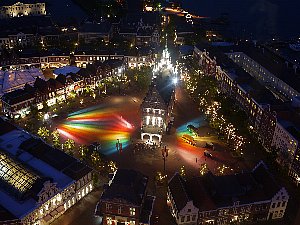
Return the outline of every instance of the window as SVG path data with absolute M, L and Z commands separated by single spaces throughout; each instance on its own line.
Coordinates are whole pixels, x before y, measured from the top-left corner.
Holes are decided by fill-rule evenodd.
M 191 209 L 188 209 L 188 212 L 191 212 Z
M 187 222 L 191 221 L 190 220 L 190 215 L 188 215 L 187 218 Z
M 192 215 L 192 221 L 195 221 L 196 219 L 196 215 Z
M 185 217 L 183 216 L 181 216 L 181 222 L 184 222 Z
M 286 203 L 287 202 L 282 202 L 282 205 L 280 206 L 284 207 Z
M 135 208 L 130 208 L 130 215 L 133 216 L 135 215 Z
M 121 214 L 122 212 L 122 207 L 120 205 L 118 208 L 118 214 Z
M 273 203 L 272 206 L 272 208 L 275 208 L 276 203 Z
M 106 204 L 106 211 L 110 211 L 111 210 L 112 206 L 111 204 Z

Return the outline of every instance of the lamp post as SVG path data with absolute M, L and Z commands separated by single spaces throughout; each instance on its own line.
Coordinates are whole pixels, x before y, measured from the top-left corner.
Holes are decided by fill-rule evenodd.
M 168 156 L 168 150 L 170 150 L 166 148 L 166 147 L 165 145 L 163 149 L 162 147 L 162 151 L 161 149 L 163 158 L 164 166 L 164 175 L 166 172 L 166 159 Z

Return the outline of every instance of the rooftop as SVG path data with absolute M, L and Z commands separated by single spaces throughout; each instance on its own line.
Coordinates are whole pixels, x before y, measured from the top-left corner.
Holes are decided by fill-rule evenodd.
M 242 68 L 231 60 L 225 53 L 229 51 L 228 47 L 222 47 L 212 46 L 204 44 L 200 44 L 196 46 L 196 47 L 202 50 L 208 51 L 211 58 L 216 58 L 217 64 L 219 66 L 224 70 L 225 70 L 232 80 L 237 82 L 240 87 L 250 94 L 251 97 L 259 104 L 273 104 L 281 101 L 275 97 L 271 91 L 261 84 L 253 77 Z
M 26 70 L 14 70 L 4 71 L 0 71 L 0 74 L 3 73 L 1 77 L 3 77 L 3 81 L 2 92 L 5 93 L 10 92 L 14 90 L 23 88 L 26 84 L 33 84 L 38 77 L 44 79 L 45 79 L 43 74 L 40 69 L 34 68 Z
M 286 83 L 294 89 L 300 93 L 300 70 L 298 69 L 296 73 L 291 63 L 286 64 L 286 60 L 278 54 L 276 54 L 265 47 L 261 45 L 254 45 L 250 43 L 241 43 L 243 44 L 233 46 L 232 50 L 235 51 L 244 53 L 251 58 L 261 65 L 269 71 L 274 75 Z
M 118 169 L 113 180 L 111 185 L 104 191 L 101 197 L 101 201 L 112 201 L 116 199 L 122 200 L 130 204 L 138 206 L 141 206 L 142 202 L 144 198 L 146 188 L 148 181 L 148 177 L 145 176 L 139 172 L 133 170 L 127 169 Z
M 53 74 L 57 75 L 61 74 L 65 76 L 70 73 L 74 73 L 74 74 L 78 72 L 81 68 L 74 66 L 63 66 L 65 67 L 58 68 L 53 71 Z
M 0 185 L 0 205 L 8 211 L 15 217 L 19 219 L 22 218 L 37 207 L 38 195 L 42 189 L 45 182 L 49 181 L 56 184 L 58 189 L 62 190 L 92 170 L 74 158 L 61 151 L 54 148 L 23 130 L 18 128 L 1 118 L 0 119 L 0 125 L 1 129 L 0 136 L 0 150 L 1 148 L 0 161 L 1 172 L 0 179 L 0 183 L 5 185 Z M 2 129 L 7 128 L 6 131 Z
M 201 211 L 211 210 L 224 207 L 232 206 L 237 200 L 242 204 L 247 204 L 271 199 L 281 188 L 275 181 L 274 179 L 263 162 L 260 162 L 252 171 L 233 175 L 219 176 L 214 176 L 211 172 L 201 177 L 196 177 L 185 181 L 177 174 L 170 180 L 169 187 L 178 210 L 182 209 L 186 204 L 187 202 L 192 200 L 194 205 Z

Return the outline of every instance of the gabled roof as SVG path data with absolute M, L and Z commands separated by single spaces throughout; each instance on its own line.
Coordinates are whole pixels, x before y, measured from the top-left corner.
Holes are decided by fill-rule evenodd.
M 17 89 L 17 90 L 7 93 L 2 96 L 2 100 L 7 103 L 11 105 L 24 101 L 28 100 L 34 97 L 34 95 L 33 94 L 21 89 Z
M 171 179 L 168 185 L 176 206 L 179 211 L 185 206 L 188 201 L 193 201 L 193 203 L 200 211 L 204 211 L 231 206 L 236 202 L 240 204 L 248 204 L 258 202 L 271 200 L 281 188 L 274 179 L 263 162 L 261 162 L 250 172 L 221 176 L 215 176 L 210 172 L 204 176 L 193 178 L 185 181 L 177 174 Z
M 157 77 L 155 80 L 156 85 L 160 95 L 164 101 L 164 103 L 168 106 L 175 91 L 175 88 L 174 83 L 171 77 L 170 76 L 166 76 L 160 75 L 161 76 L 157 76 Z
M 111 185 L 104 191 L 101 197 L 101 201 L 110 201 L 119 200 L 124 201 L 128 204 L 132 204 L 140 207 L 145 196 L 145 192 L 148 181 L 148 177 L 145 176 L 139 172 L 134 170 L 126 169 L 118 169 L 114 178 Z
M 148 108 L 165 109 L 166 107 L 166 105 L 163 99 L 159 93 L 159 92 L 157 89 L 156 85 L 152 83 L 152 85 L 150 86 L 148 91 L 143 101 L 142 106 L 144 108 Z
M 168 184 L 169 190 L 171 193 L 175 203 L 177 210 L 179 211 L 184 208 L 189 201 L 190 201 L 189 197 L 186 191 L 185 181 L 182 178 L 177 172 L 171 179 Z

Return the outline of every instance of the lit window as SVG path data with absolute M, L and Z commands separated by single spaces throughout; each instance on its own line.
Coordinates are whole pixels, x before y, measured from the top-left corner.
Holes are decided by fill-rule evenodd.
M 106 204 L 106 211 L 110 211 L 112 207 L 111 204 Z
M 135 208 L 130 208 L 130 215 L 133 216 L 134 216 L 136 212 L 135 213 Z

